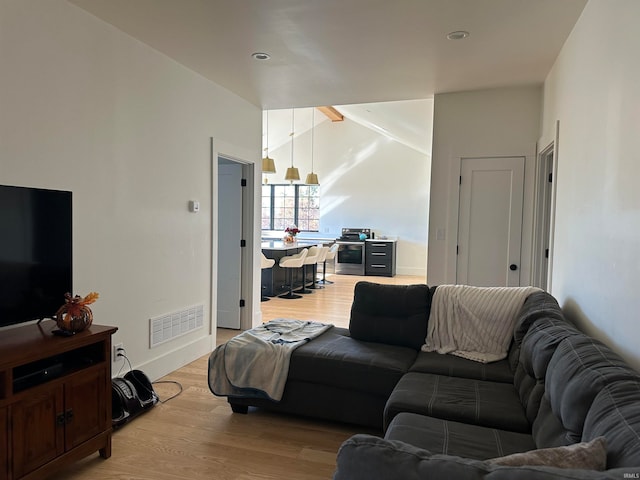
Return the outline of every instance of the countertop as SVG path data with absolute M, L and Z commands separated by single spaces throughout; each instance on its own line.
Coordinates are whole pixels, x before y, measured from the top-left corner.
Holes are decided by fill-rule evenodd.
M 397 237 L 393 237 L 387 236 L 383 238 L 379 238 L 367 239 L 366 242 L 397 242 Z
M 261 243 L 261 248 L 264 250 L 289 250 L 293 249 L 304 248 L 321 244 L 322 242 L 301 239 L 293 243 L 286 243 L 281 240 L 263 240 Z

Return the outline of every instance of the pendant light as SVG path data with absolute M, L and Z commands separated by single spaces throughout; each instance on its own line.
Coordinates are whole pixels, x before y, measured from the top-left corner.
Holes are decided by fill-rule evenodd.
M 271 174 L 276 173 L 276 169 L 274 160 L 269 157 L 268 153 L 269 131 L 269 109 L 266 112 L 266 141 L 265 156 L 262 160 L 262 172 L 265 174 Z M 264 184 L 268 183 L 266 176 L 264 179 Z
M 294 134 L 295 116 L 294 118 L 295 109 L 292 109 L 292 131 L 290 135 L 291 137 L 291 167 L 287 168 L 285 176 L 285 180 L 290 180 L 291 184 L 295 181 L 300 180 L 299 172 L 297 168 L 293 166 L 294 146 L 293 147 Z
M 305 183 L 309 185 L 319 185 L 318 175 L 313 171 L 314 162 L 313 164 L 314 144 L 314 140 L 315 118 L 315 107 L 312 110 L 312 118 L 311 141 L 311 173 L 307 174 Z

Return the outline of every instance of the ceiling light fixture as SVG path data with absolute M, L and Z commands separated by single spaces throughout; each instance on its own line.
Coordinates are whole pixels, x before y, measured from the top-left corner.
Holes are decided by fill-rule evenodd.
M 272 57 L 267 53 L 261 52 L 255 52 L 251 54 L 252 58 L 263 61 L 264 60 L 268 60 Z
M 295 109 L 292 109 L 292 131 L 290 135 L 291 137 L 291 167 L 287 168 L 285 176 L 285 180 L 289 180 L 292 185 L 293 181 L 300 180 L 299 172 L 297 168 L 293 166 L 294 148 L 293 142 L 294 138 L 294 128 L 295 122 L 294 118 Z
M 314 142 L 315 112 L 315 108 L 312 108 L 312 118 L 311 141 L 311 173 L 307 174 L 305 183 L 309 185 L 319 185 L 319 182 L 317 174 L 313 172 L 314 168 L 313 156 L 314 150 Z
M 262 160 L 262 170 L 264 174 L 271 174 L 276 173 L 276 169 L 274 160 L 268 156 L 269 134 L 269 109 L 266 112 L 266 141 L 265 156 Z M 266 176 L 264 179 L 264 184 L 268 183 Z
M 455 31 L 448 34 L 447 33 L 447 38 L 450 40 L 461 40 L 466 38 L 470 36 L 469 32 L 465 31 Z

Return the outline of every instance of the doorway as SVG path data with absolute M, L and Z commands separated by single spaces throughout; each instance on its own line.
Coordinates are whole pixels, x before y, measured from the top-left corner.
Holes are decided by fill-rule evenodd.
M 520 278 L 522 219 L 524 183 L 524 157 L 499 157 L 495 158 L 461 158 L 459 198 L 457 258 L 456 271 L 456 283 L 477 286 L 520 286 Z
M 552 204 L 555 184 L 554 173 L 554 159 L 555 151 L 553 142 L 538 155 L 538 172 L 536 178 L 536 204 L 535 229 L 533 259 L 533 285 L 547 291 L 549 285 L 551 246 Z
M 251 310 L 252 287 L 251 274 L 253 268 L 252 257 L 247 251 L 247 234 L 251 234 L 253 191 L 249 186 L 253 177 L 253 165 L 218 155 L 217 166 L 217 216 L 218 220 L 217 251 L 214 257 L 217 261 L 216 327 L 240 330 L 247 323 L 246 312 Z

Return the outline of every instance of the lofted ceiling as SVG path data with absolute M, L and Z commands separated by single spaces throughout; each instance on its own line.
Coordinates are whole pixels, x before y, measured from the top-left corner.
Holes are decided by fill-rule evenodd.
M 430 98 L 437 93 L 542 83 L 587 0 L 172 0 L 68 0 L 73 3 L 198 73 L 264 109 L 274 109 L 323 105 L 343 105 Z M 471 34 L 464 40 L 447 40 L 447 33 L 464 29 Z M 267 52 L 271 58 L 260 62 L 251 57 L 254 52 Z

